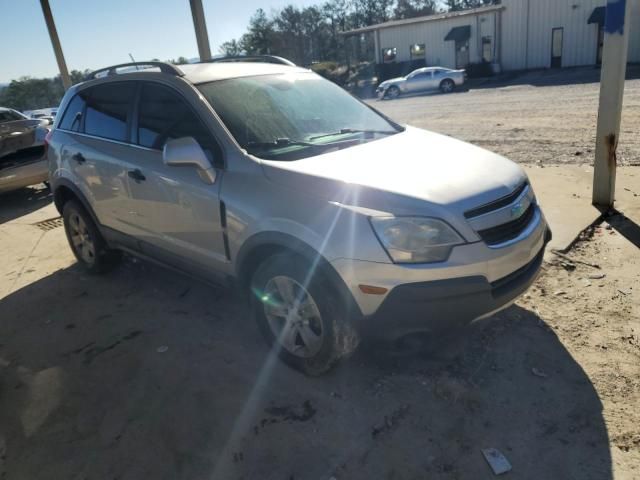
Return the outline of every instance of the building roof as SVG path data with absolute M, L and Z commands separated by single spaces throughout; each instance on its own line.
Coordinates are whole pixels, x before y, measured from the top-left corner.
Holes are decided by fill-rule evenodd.
M 353 35 L 377 30 L 381 29 L 401 26 L 411 24 L 427 22 L 444 20 L 461 17 L 478 15 L 495 11 L 503 10 L 505 5 L 492 5 L 488 6 L 465 10 L 452 12 L 447 12 L 401 20 L 394 20 L 342 32 L 339 33 L 342 35 Z

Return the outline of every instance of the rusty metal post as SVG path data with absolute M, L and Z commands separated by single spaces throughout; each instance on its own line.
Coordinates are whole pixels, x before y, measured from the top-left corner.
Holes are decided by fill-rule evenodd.
M 596 150 L 594 166 L 593 190 L 592 203 L 603 209 L 612 208 L 615 200 L 615 184 L 617 160 L 616 156 L 620 127 L 626 70 L 631 0 L 607 0 L 605 24 L 605 31 L 602 64 L 598 120 L 597 127 Z
M 65 91 L 66 90 L 71 87 L 71 81 L 61 46 L 48 0 L 40 0 L 44 18 L 47 26 L 56 59 Z
M 206 26 L 202 0 L 190 0 L 190 3 L 197 43 L 199 53 L 200 61 L 211 60 L 211 54 L 208 34 Z

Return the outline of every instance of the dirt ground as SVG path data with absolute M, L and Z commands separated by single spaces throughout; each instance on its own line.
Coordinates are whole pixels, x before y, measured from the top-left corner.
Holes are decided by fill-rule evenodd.
M 638 248 L 618 233 L 624 229 L 614 220 L 591 230 L 567 255 L 570 260 L 551 255 L 534 287 L 513 306 L 494 317 L 439 339 L 439 349 L 426 348 L 419 338 L 398 348 L 365 344 L 338 369 L 321 378 L 307 378 L 276 361 L 265 346 L 241 296 L 132 259 L 105 276 L 87 276 L 75 264 L 59 225 L 34 226 L 38 220 L 57 216 L 45 191 L 31 189 L 3 197 L 0 215 L 0 391 L 0 479 L 227 479 L 338 480 L 489 479 L 495 477 L 481 455 L 482 448 L 498 448 L 514 466 L 504 479 L 640 479 L 640 257 Z M 502 95 L 506 104 L 517 104 L 522 94 L 548 101 L 555 91 L 563 96 L 572 88 L 561 86 L 496 92 L 484 90 L 443 97 L 419 97 L 383 103 L 386 108 L 402 108 L 402 102 L 456 102 L 465 95 L 475 99 L 473 110 L 478 119 L 496 116 L 496 123 L 525 122 L 512 112 L 509 120 L 499 118 L 492 95 Z M 497 135 L 491 148 L 506 153 L 538 148 L 568 152 L 577 143 L 590 143 L 585 133 L 572 128 L 577 138 L 559 143 L 542 126 L 528 127 L 534 140 L 501 144 Z M 574 118 L 574 105 L 569 102 L 556 112 L 536 121 L 566 125 Z M 467 114 L 448 106 L 452 127 L 443 116 L 439 125 L 462 130 Z M 567 152 L 552 157 L 570 160 Z
M 593 162 L 599 95 L 599 70 L 591 68 L 578 68 L 562 72 L 554 71 L 531 72 L 508 81 L 491 82 L 475 86 L 470 90 L 447 95 L 437 94 L 402 97 L 392 101 L 370 101 L 371 104 L 395 120 L 462 139 L 501 154 L 519 163 L 566 164 L 589 164 Z M 620 165 L 640 165 L 640 136 L 638 129 L 640 122 L 640 66 L 629 66 L 625 88 L 624 103 L 618 160 Z

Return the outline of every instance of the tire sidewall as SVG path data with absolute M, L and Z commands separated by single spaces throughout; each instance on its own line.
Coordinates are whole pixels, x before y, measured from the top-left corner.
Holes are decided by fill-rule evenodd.
M 389 99 L 397 99 L 400 95 L 400 89 L 396 86 L 391 86 L 387 91 L 386 97 Z M 394 95 L 390 95 L 391 91 L 396 92 Z
M 440 89 L 442 93 L 450 93 L 454 91 L 455 85 L 453 81 L 448 79 L 446 79 L 442 81 L 440 85 Z M 450 85 L 451 87 L 449 91 L 445 90 L 445 85 Z
M 322 346 L 316 355 L 306 358 L 295 356 L 285 349 L 278 341 L 266 317 L 260 295 L 269 280 L 278 275 L 284 275 L 293 279 L 301 285 L 305 285 L 308 272 L 308 263 L 296 255 L 278 254 L 265 260 L 258 268 L 252 278 L 250 295 L 253 313 L 260 329 L 268 344 L 286 364 L 308 375 L 317 376 L 329 370 L 338 359 L 349 351 L 344 341 L 346 332 L 341 298 L 334 290 L 321 272 L 316 271 L 305 288 L 315 301 L 322 318 L 322 325 L 324 338 Z
M 63 206 L 63 216 L 65 232 L 71 249 L 78 262 L 88 271 L 92 273 L 101 273 L 105 268 L 105 243 L 90 215 L 86 211 L 76 200 L 70 200 Z M 70 217 L 76 213 L 85 223 L 89 237 L 93 243 L 95 253 L 93 263 L 89 264 L 82 257 L 73 244 L 70 231 Z

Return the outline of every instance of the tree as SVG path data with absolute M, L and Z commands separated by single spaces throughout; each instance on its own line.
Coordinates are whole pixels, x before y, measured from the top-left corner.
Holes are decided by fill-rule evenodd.
M 186 57 L 182 56 L 181 56 L 176 59 L 171 59 L 167 60 L 167 63 L 170 63 L 176 65 L 180 65 L 187 64 L 190 62 L 189 61 Z
M 260 8 L 255 13 L 250 20 L 248 32 L 242 37 L 241 41 L 242 49 L 249 54 L 271 54 L 271 44 L 274 38 L 274 31 L 273 22 L 267 16 L 264 10 Z
M 232 40 L 224 42 L 219 48 L 220 53 L 224 54 L 226 56 L 238 56 L 242 54 L 244 50 L 240 42 L 233 38 Z
M 437 2 L 434 0 L 398 0 L 394 10 L 394 19 L 404 19 L 433 14 L 437 12 Z
M 449 11 L 458 11 L 471 8 L 475 8 L 487 5 L 496 4 L 500 4 L 502 0 L 444 0 L 445 5 Z
M 29 77 L 21 77 L 16 80 L 12 80 L 10 84 L 0 91 L 0 105 L 15 109 L 21 111 L 52 107 L 58 106 L 64 94 L 64 88 L 60 76 L 50 78 L 42 78 L 38 79 Z M 71 70 L 70 75 L 73 85 L 82 81 L 90 71 L 86 71 Z

